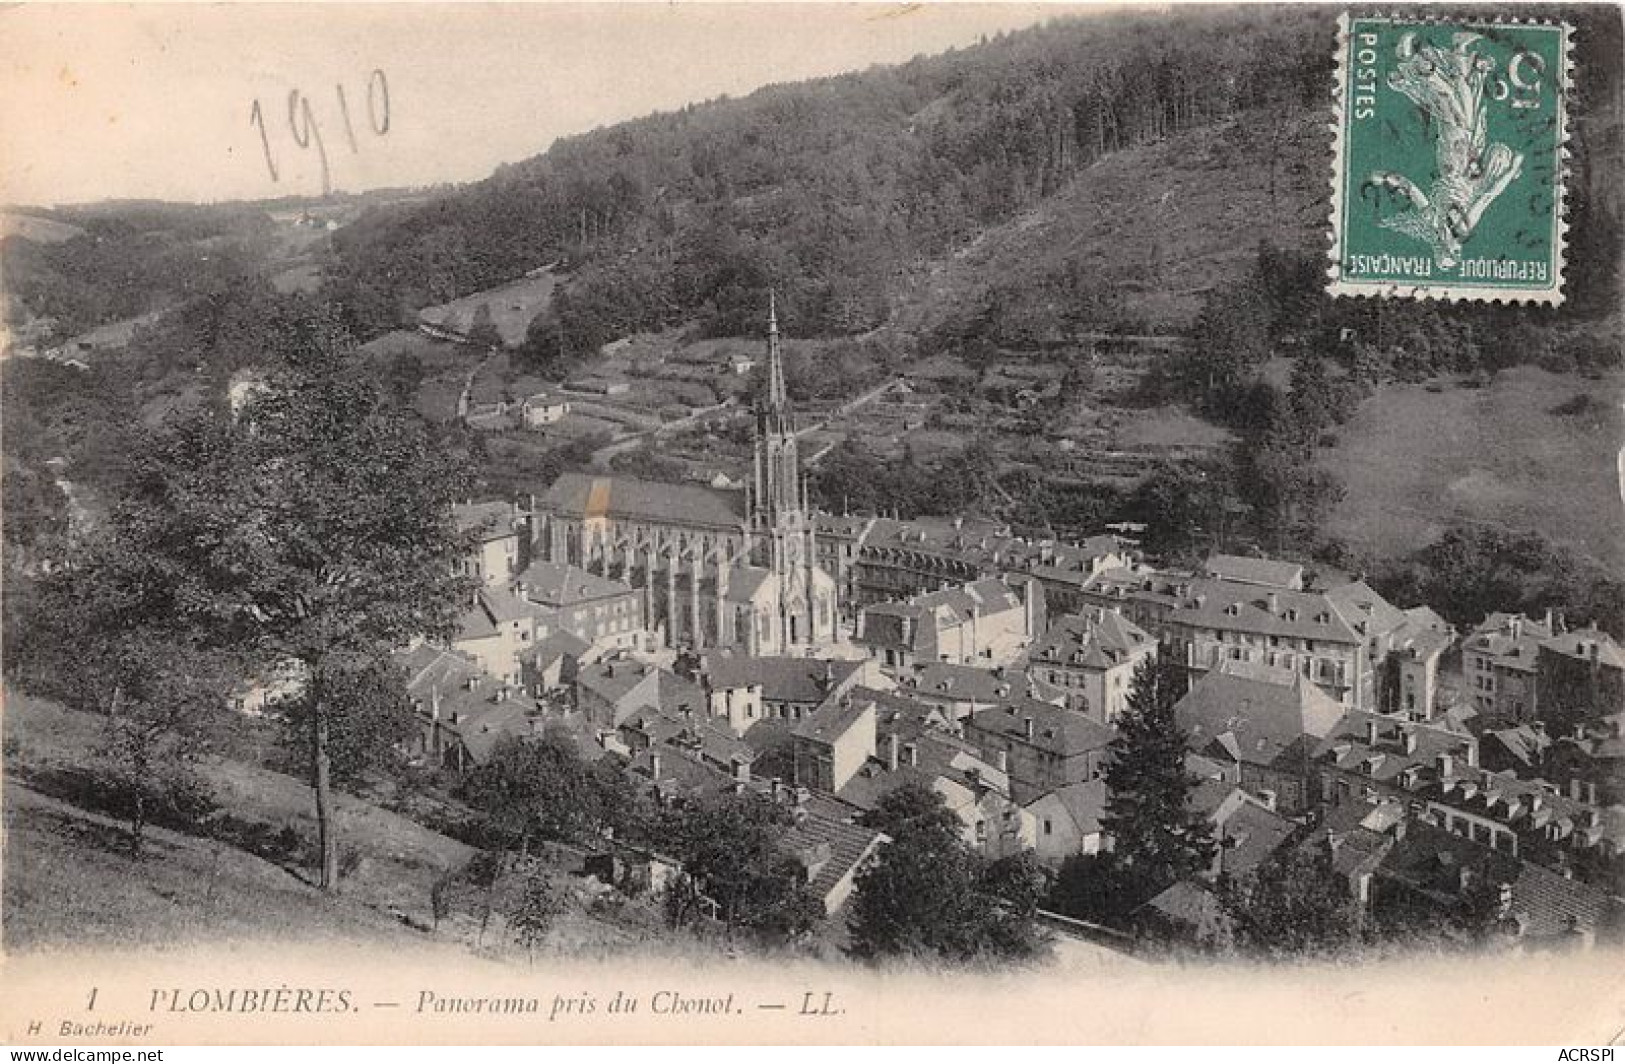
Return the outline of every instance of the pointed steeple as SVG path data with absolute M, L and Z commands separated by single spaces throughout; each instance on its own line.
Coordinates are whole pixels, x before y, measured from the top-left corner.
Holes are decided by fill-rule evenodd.
M 770 301 L 768 331 L 769 381 L 766 402 L 770 409 L 782 410 L 787 404 L 776 312 L 776 293 L 770 288 Z

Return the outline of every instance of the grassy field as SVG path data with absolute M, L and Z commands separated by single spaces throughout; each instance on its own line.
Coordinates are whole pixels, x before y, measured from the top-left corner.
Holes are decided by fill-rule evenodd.
M 6 746 L 4 900 L 6 950 L 33 950 L 71 946 L 170 947 L 231 941 L 363 941 L 396 948 L 519 957 L 498 913 L 482 935 L 472 888 L 461 888 L 451 914 L 434 929 L 429 888 L 439 877 L 466 864 L 474 850 L 394 813 L 344 794 L 338 800 L 341 845 L 354 854 L 336 897 L 315 889 L 302 863 L 265 855 L 243 842 L 290 829 L 306 841 L 314 838 L 311 792 L 301 780 L 240 761 L 216 758 L 203 771 L 230 823 L 210 837 L 151 827 L 144 858 L 132 859 L 123 822 L 77 804 L 63 774 L 86 763 L 100 736 L 100 720 L 50 703 L 8 693 L 5 705 Z M 580 855 L 555 847 L 544 858 L 567 903 L 540 952 L 608 956 L 637 946 L 679 954 L 707 947 L 666 933 L 648 904 L 627 902 L 606 911 L 593 904 L 591 886 L 574 874 Z
M 1625 522 L 1620 499 L 1619 451 L 1625 430 L 1620 403 L 1625 374 L 1615 373 L 1597 381 L 1522 366 L 1499 374 L 1486 388 L 1462 388 L 1455 383 L 1391 385 L 1364 403 L 1322 461 L 1347 487 L 1347 497 L 1331 516 L 1327 530 L 1366 550 L 1402 555 L 1429 541 L 1453 520 L 1496 522 L 1516 529 L 1537 530 L 1616 569 L 1625 565 Z M 1596 398 L 1577 414 L 1563 414 L 1554 410 L 1582 394 Z
M 530 323 L 549 306 L 557 281 L 552 274 L 544 273 L 538 276 L 522 278 L 497 287 L 470 294 L 444 304 L 420 310 L 420 318 L 466 334 L 480 306 L 488 307 L 494 325 L 504 344 L 514 348 L 523 343 Z

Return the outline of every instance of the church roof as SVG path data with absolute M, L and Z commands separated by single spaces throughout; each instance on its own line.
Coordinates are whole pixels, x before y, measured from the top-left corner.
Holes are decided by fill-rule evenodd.
M 576 473 L 560 475 L 538 504 L 549 512 L 581 518 L 607 517 L 648 520 L 671 524 L 734 529 L 746 518 L 743 492 L 721 490 L 699 485 L 665 483 L 618 476 L 607 477 Z

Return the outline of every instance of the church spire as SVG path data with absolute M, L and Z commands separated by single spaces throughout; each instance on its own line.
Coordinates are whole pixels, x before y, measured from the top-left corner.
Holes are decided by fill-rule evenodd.
M 767 402 L 768 408 L 781 410 L 786 406 L 787 400 L 783 372 L 776 312 L 776 293 L 770 288 L 770 298 L 768 330 L 769 384 Z

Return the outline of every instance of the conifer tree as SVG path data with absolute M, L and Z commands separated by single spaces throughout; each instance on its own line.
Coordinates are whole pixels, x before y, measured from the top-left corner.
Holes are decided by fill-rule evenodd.
M 1198 781 L 1185 770 L 1185 738 L 1175 719 L 1174 707 L 1188 686 L 1182 670 L 1174 663 L 1144 661 L 1136 670 L 1127 710 L 1115 720 L 1120 736 L 1113 742 L 1105 775 L 1109 796 L 1102 827 L 1113 843 L 1109 865 L 1123 903 L 1136 906 L 1180 879 L 1203 872 L 1210 866 L 1215 850 L 1207 820 L 1189 807 L 1189 795 Z

